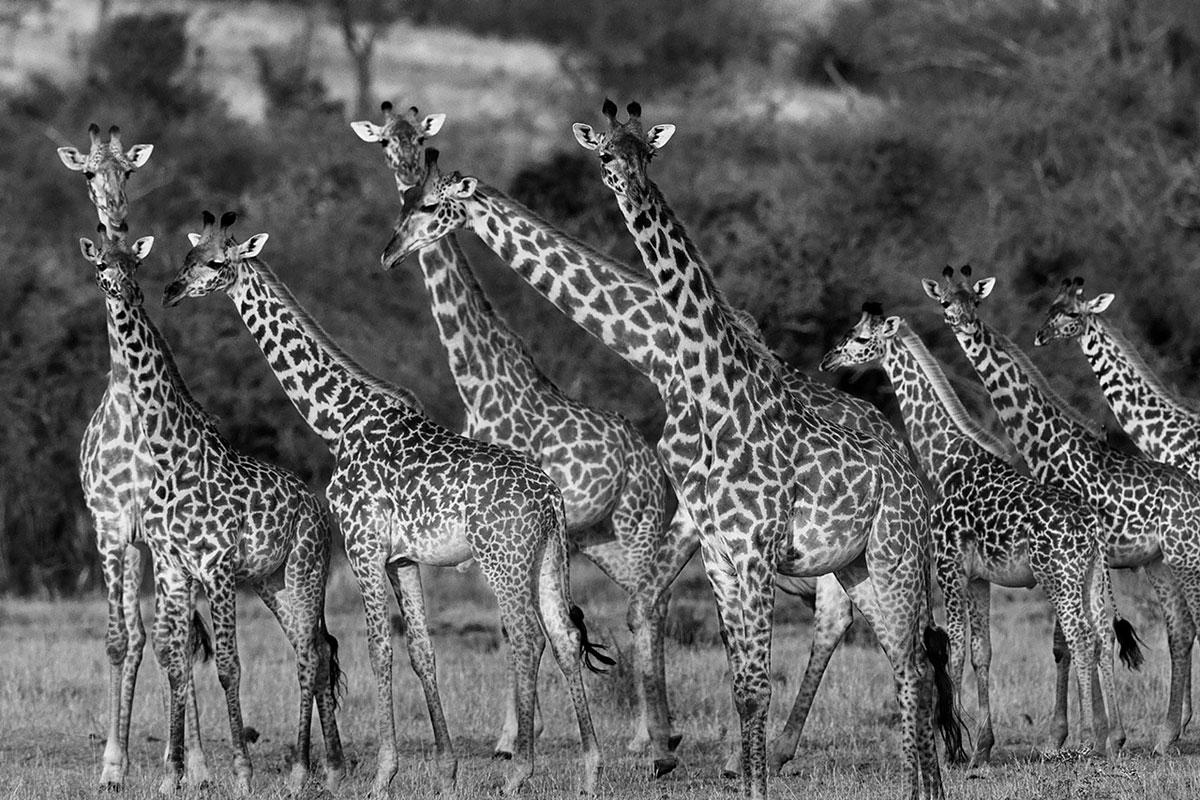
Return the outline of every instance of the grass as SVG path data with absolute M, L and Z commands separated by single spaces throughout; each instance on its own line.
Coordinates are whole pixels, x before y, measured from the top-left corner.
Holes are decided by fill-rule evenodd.
M 1200 791 L 1199 746 L 1185 734 L 1178 754 L 1162 760 L 1148 755 L 1167 673 L 1162 626 L 1139 619 L 1150 659 L 1141 674 L 1120 673 L 1118 684 L 1129 736 L 1126 754 L 1115 763 L 1087 760 L 1062 763 L 1036 757 L 1051 707 L 1050 623 L 1041 600 L 1031 592 L 1003 592 L 994 601 L 993 703 L 998 741 L 993 765 L 974 771 L 946 770 L 948 794 L 968 798 L 1040 798 L 1195 797 Z M 104 744 L 106 663 L 102 643 L 103 603 L 95 600 L 56 603 L 6 600 L 0 607 L 0 676 L 0 717 L 6 722 L 0 741 L 0 798 L 92 797 Z M 868 798 L 895 797 L 899 791 L 897 712 L 886 659 L 864 636 L 835 654 L 796 758 L 770 786 L 774 797 Z M 719 778 L 725 728 L 732 718 L 722 653 L 709 637 L 691 634 L 697 646 L 667 643 L 668 676 L 676 728 L 684 735 L 681 767 L 671 777 L 655 783 L 643 758 L 625 753 L 632 702 L 626 672 L 588 678 L 592 709 L 606 759 L 601 791 L 607 796 L 678 798 L 736 796 L 737 784 Z M 436 636 L 443 701 L 460 756 L 459 797 L 488 797 L 503 768 L 489 758 L 500 718 L 498 683 L 503 661 L 494 636 L 478 633 L 491 611 L 474 577 L 448 572 L 431 575 L 427 588 Z M 282 797 L 296 698 L 291 654 L 272 619 L 255 599 L 247 598 L 240 604 L 243 714 L 262 735 L 252 747 L 257 797 Z M 338 797 L 360 796 L 370 784 L 376 750 L 371 678 L 356 595 L 342 574 L 333 581 L 329 626 L 340 638 L 349 688 L 339 719 L 351 771 Z M 392 788 L 395 797 L 432 796 L 432 738 L 423 701 L 399 640 L 395 644 L 395 701 L 402 765 Z M 546 729 L 538 744 L 538 768 L 524 795 L 533 797 L 572 795 L 575 787 L 576 736 L 570 710 L 554 666 L 547 659 L 541 677 Z M 131 768 L 125 798 L 154 797 L 162 748 L 161 678 L 148 649 L 131 734 Z M 773 665 L 775 691 L 770 730 L 778 730 L 794 694 L 808 647 L 808 626 L 789 598 L 780 604 Z M 198 670 L 204 735 L 217 786 L 207 795 L 225 797 L 230 754 L 223 704 L 211 666 Z M 576 595 L 584 598 L 594 630 L 624 653 L 629 649 L 620 594 L 585 570 L 577 568 Z M 689 628 L 711 624 L 711 601 L 698 596 L 679 603 L 672 635 L 680 639 L 681 618 Z M 966 699 L 974 697 L 973 676 L 968 672 Z M 468 610 L 451 608 L 452 597 Z

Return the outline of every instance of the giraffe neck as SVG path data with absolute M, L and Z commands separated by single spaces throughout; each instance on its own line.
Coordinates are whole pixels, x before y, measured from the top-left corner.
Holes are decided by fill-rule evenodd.
M 938 485 L 944 485 L 951 474 L 960 469 L 965 461 L 975 458 L 985 451 L 1005 461 L 1012 461 L 1005 445 L 982 429 L 970 416 L 953 390 L 943 370 L 921 340 L 906 323 L 902 323 L 900 330 L 887 344 L 882 364 L 897 395 L 910 441 L 926 475 Z
M 1079 488 L 1093 469 L 1095 456 L 1104 447 L 1098 427 L 1066 404 L 1053 390 L 1030 360 L 1015 344 L 980 321 L 973 332 L 956 331 L 956 337 L 985 385 L 993 405 L 1009 437 L 1038 480 Z
M 507 264 L 562 312 L 653 381 L 663 396 L 668 395 L 675 368 L 669 355 L 675 351 L 677 337 L 661 308 L 653 286 L 646 278 L 558 230 L 524 206 L 495 189 L 481 185 L 466 206 L 472 230 Z
M 347 426 L 357 418 L 365 405 L 380 399 L 417 409 L 417 402 L 411 395 L 372 376 L 356 363 L 335 344 L 263 261 L 249 258 L 240 264 L 238 278 L 228 291 L 247 327 L 287 395 L 311 429 L 332 447 L 339 441 Z
M 529 355 L 519 337 L 498 317 L 480 286 L 452 233 L 420 251 L 419 259 L 441 340 L 447 352 L 450 369 L 464 403 L 469 411 L 486 417 L 505 412 L 491 407 L 501 400 L 496 390 L 503 387 L 514 387 L 521 390 L 547 383 Z
M 1191 457 L 1196 445 L 1196 435 L 1200 425 L 1200 413 L 1188 407 L 1155 375 L 1130 343 L 1100 318 L 1090 314 L 1079 342 L 1119 423 L 1142 451 L 1156 460 L 1172 463 Z
M 212 421 L 191 397 L 177 370 L 170 350 L 142 307 L 109 297 L 107 301 L 108 312 L 115 322 L 121 354 L 128 371 L 128 381 L 144 441 L 158 470 L 163 473 L 176 469 L 187 459 L 193 456 L 197 433 L 208 435 L 215 433 Z
M 692 395 L 709 411 L 724 411 L 743 402 L 741 395 L 750 381 L 769 385 L 774 376 L 768 366 L 774 360 L 752 356 L 732 317 L 729 306 L 684 228 L 668 206 L 657 186 L 648 181 L 645 202 L 633 203 L 619 196 L 619 206 L 646 266 L 655 280 L 662 305 L 679 334 L 677 358 Z

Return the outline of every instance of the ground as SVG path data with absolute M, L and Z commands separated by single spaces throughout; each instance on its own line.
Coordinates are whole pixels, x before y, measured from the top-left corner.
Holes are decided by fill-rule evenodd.
M 949 796 L 972 798 L 1179 798 L 1200 796 L 1200 745 L 1187 733 L 1173 757 L 1155 759 L 1148 754 L 1167 679 L 1162 627 L 1149 619 L 1141 624 L 1149 661 L 1141 673 L 1120 672 L 1118 680 L 1129 737 L 1127 753 L 1115 763 L 1091 760 L 1053 761 L 1036 756 L 1051 708 L 1050 623 L 1043 604 L 1032 592 L 1003 592 L 994 599 L 994 700 L 997 739 L 996 764 L 976 771 L 945 770 Z M 103 602 L 97 598 L 75 601 L 1 601 L 0 606 L 0 716 L 6 723 L 0 742 L 0 798 L 92 797 L 104 745 L 106 664 L 103 645 Z M 589 677 L 591 705 L 606 760 L 601 786 L 604 796 L 620 798 L 736 797 L 737 785 L 718 776 L 730 706 L 722 653 L 712 634 L 711 602 L 691 573 L 674 604 L 667 653 L 669 687 L 677 730 L 683 734 L 680 770 L 662 782 L 651 779 L 645 759 L 625 753 L 631 700 L 627 672 Z M 798 756 L 769 787 L 774 797 L 889 798 L 902 794 L 897 766 L 896 706 L 886 659 L 862 631 L 836 653 L 806 730 Z M 472 576 L 442 571 L 426 580 L 435 627 L 443 701 L 460 756 L 460 798 L 491 796 L 502 766 L 489 758 L 499 719 L 501 657 L 484 597 Z M 262 734 L 252 746 L 257 797 L 282 797 L 297 694 L 290 652 L 276 626 L 255 598 L 240 601 L 243 706 L 246 722 Z M 329 626 L 340 639 L 348 690 L 339 720 L 350 764 L 349 777 L 338 797 L 359 797 L 370 784 L 376 749 L 371 681 L 357 595 L 341 570 L 332 580 Z M 402 764 L 392 788 L 396 798 L 433 796 L 431 735 L 423 701 L 398 637 L 395 642 L 395 698 Z M 577 747 L 572 714 L 553 663 L 546 659 L 541 680 L 547 729 L 538 744 L 538 766 L 525 797 L 558 797 L 574 795 Z M 148 649 L 131 734 L 132 764 L 126 798 L 154 797 L 164 733 L 160 674 Z M 807 615 L 789 598 L 780 601 L 772 671 L 776 680 L 770 730 L 778 730 L 792 699 L 808 647 Z M 220 690 L 210 664 L 198 670 L 204 737 L 218 785 L 207 796 L 225 797 L 231 755 Z M 629 644 L 619 592 L 577 566 L 576 595 L 584 601 L 594 632 L 626 653 Z M 967 711 L 972 711 L 973 679 L 968 671 Z M 1124 601 L 1140 617 L 1141 604 Z

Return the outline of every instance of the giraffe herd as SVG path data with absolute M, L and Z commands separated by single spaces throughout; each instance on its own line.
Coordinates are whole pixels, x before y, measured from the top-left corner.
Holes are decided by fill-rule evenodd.
M 105 302 L 110 356 L 109 384 L 81 442 L 81 480 L 96 531 L 108 599 L 109 726 L 99 783 L 119 789 L 126 779 L 132 700 L 146 636 L 137 599 L 147 553 L 155 588 L 154 654 L 168 677 L 168 733 L 160 792 L 209 781 L 191 673 L 210 636 L 194 606 L 200 588 L 211 606 L 216 667 L 227 703 L 237 793 L 251 792 L 252 768 L 240 711 L 235 588 L 251 587 L 278 620 L 296 654 L 300 712 L 288 792 L 298 796 L 309 782 L 311 717 L 314 704 L 325 740 L 324 785 L 336 791 L 346 769 L 336 718 L 341 668 L 323 610 L 335 523 L 363 601 L 379 746 L 370 796 L 384 798 L 398 769 L 388 597 L 394 594 L 404 620 L 409 661 L 422 686 L 433 730 L 438 787 L 453 790 L 459 766 L 440 697 L 419 567 L 476 563 L 498 602 L 509 659 L 504 723 L 494 750 L 509 759 L 501 789 L 515 794 L 534 771 L 537 673 L 547 639 L 565 681 L 581 734 L 578 789 L 596 795 L 602 766 L 582 674 L 614 663 L 589 634 L 569 587 L 568 552 L 583 553 L 628 594 L 637 710 L 629 751 L 648 752 L 655 777 L 678 766 L 664 663 L 663 632 L 672 581 L 698 549 L 714 594 L 730 669 L 739 743 L 724 771 L 740 774 L 743 796 L 766 797 L 769 777 L 793 757 L 817 687 L 855 606 L 869 622 L 894 670 L 905 795 L 944 798 L 935 731 L 950 762 L 967 761 L 955 699 L 968 649 L 976 674 L 979 716 L 970 762 L 986 761 L 995 742 L 990 709 L 989 586 L 1043 586 L 1055 617 L 1056 700 L 1048 746 L 1059 749 L 1067 739 L 1067 693 L 1071 664 L 1095 752 L 1115 757 L 1126 740 L 1115 693 L 1114 656 L 1138 666 L 1137 635 L 1116 609 L 1108 569 L 1144 569 L 1163 608 L 1171 657 L 1170 691 L 1154 750 L 1164 753 L 1190 719 L 1190 654 L 1200 602 L 1200 412 L 1173 395 L 1102 315 L 1113 295 L 1084 300 L 1080 279 L 1065 281 L 1034 344 L 1077 338 L 1116 416 L 1146 456 L 1130 456 L 1107 447 L 1095 423 L 1064 402 L 1019 347 L 981 320 L 976 311 L 995 283 L 951 268 L 924 284 L 986 388 L 1009 440 L 992 435 L 970 417 L 937 361 L 907 322 L 868 302 L 858 322 L 822 360 L 823 369 L 878 362 L 896 390 L 907 436 L 897 432 L 878 410 L 784 364 L 771 353 L 749 315 L 732 305 L 647 168 L 676 132 L 673 125 L 644 126 L 636 102 L 623 122 L 606 99 L 606 131 L 575 124 L 577 143 L 594 153 L 644 265 L 639 271 L 612 260 L 472 175 L 440 169 L 438 152 L 426 145 L 447 119 L 383 105 L 384 123 L 352 122 L 361 140 L 382 144 L 402 208 L 381 261 L 386 269 L 416 259 L 466 417 L 459 434 L 430 421 L 414 394 L 366 372 L 326 333 L 262 259 L 269 235 L 234 238 L 235 213 L 208 213 L 162 300 L 167 307 L 220 291 L 229 296 L 289 400 L 333 456 L 327 508 L 294 474 L 236 451 L 188 390 L 166 342 L 145 311 L 136 273 L 154 240 L 131 240 L 125 182 L 151 157 L 151 144 L 124 149 L 117 130 L 90 126 L 91 150 L 58 149 L 64 165 L 85 175 L 101 241 L 80 240 Z M 490 303 L 455 238 L 471 231 L 552 304 L 654 383 L 667 412 L 656 448 L 620 416 L 570 397 L 549 380 Z M 783 732 L 767 743 L 775 580 L 799 578 L 816 605 L 812 654 Z M 933 623 L 933 574 L 944 595 L 948 633 Z

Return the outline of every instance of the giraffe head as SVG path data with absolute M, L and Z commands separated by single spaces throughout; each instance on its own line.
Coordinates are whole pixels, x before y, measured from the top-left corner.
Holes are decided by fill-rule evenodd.
M 439 132 L 447 116 L 441 113 L 428 115 L 418 120 L 418 110 L 414 105 L 402 114 L 395 113 L 391 102 L 384 102 L 381 107 L 384 115 L 383 125 L 378 125 L 369 121 L 353 121 L 350 126 L 363 141 L 381 144 L 389 165 L 393 171 L 398 190 L 402 194 L 413 187 L 421 185 L 425 179 L 424 141 Z
M 140 238 L 129 246 L 124 228 L 111 236 L 104 225 L 100 224 L 97 229 L 100 234 L 100 245 L 85 237 L 80 239 L 80 247 L 84 258 L 96 267 L 96 282 L 107 297 L 123 301 L 135 306 L 140 306 L 144 299 L 134 273 L 152 248 L 154 237 L 148 236 Z
M 895 336 L 900 327 L 900 318 L 896 316 L 884 317 L 880 304 L 873 302 L 863 303 L 861 317 L 852 329 L 823 358 L 820 364 L 821 370 L 830 371 L 842 367 L 855 366 L 881 360 L 884 356 L 888 341 Z
M 89 197 L 96 208 L 101 223 L 111 230 L 119 229 L 127 217 L 128 204 L 125 192 L 125 185 L 130 175 L 145 164 L 151 156 L 153 145 L 145 144 L 134 145 L 127 151 L 122 149 L 119 127 L 113 125 L 109 130 L 109 138 L 107 142 L 101 140 L 100 128 L 93 122 L 89 127 L 91 142 L 90 150 L 86 155 L 73 147 L 60 147 L 57 151 L 60 158 L 69 169 L 83 173 L 88 185 Z
M 236 282 L 241 265 L 247 260 L 259 255 L 269 235 L 261 232 L 239 244 L 228 231 L 237 218 L 236 212 L 223 213 L 218 227 L 213 213 L 203 211 L 201 232 L 188 234 L 192 247 L 185 256 L 183 266 L 164 291 L 163 305 L 175 306 L 185 297 L 201 297 L 218 290 L 227 290 Z
M 405 194 L 402 211 L 391 238 L 381 257 L 383 269 L 391 269 L 408 255 L 432 244 L 450 233 L 467 225 L 468 215 L 464 203 L 474 195 L 478 187 L 478 179 L 455 172 L 443 175 L 437 168 L 438 150 L 431 148 L 426 150 L 426 174 L 423 186 L 410 188 Z
M 1080 336 L 1085 330 L 1091 317 L 1105 311 L 1114 299 L 1114 295 L 1110 293 L 1101 293 L 1091 300 L 1085 300 L 1083 294 L 1083 278 L 1064 279 L 1058 294 L 1052 303 L 1046 320 L 1036 333 L 1034 341 L 1035 346 L 1040 346 L 1057 339 L 1070 339 Z
M 648 186 L 647 169 L 650 160 L 669 140 L 675 132 L 675 125 L 661 124 L 645 130 L 642 125 L 640 104 L 632 102 L 627 106 L 628 118 L 624 123 L 616 121 L 617 107 L 611 100 L 606 98 L 601 110 L 609 123 L 609 132 L 598 132 L 585 123 L 576 123 L 572 126 L 575 137 L 584 148 L 597 152 L 602 165 L 603 181 L 615 194 L 637 204 L 644 200 Z
M 942 306 L 946 323 L 956 332 L 973 333 L 977 326 L 976 310 L 980 302 L 991 293 L 995 283 L 995 278 L 991 277 L 968 283 L 972 273 L 970 265 L 965 265 L 960 268 L 960 276 L 956 277 L 953 269 L 947 265 L 943 271 L 943 279 L 940 283 L 930 279 L 924 279 L 922 283 L 925 293 Z

